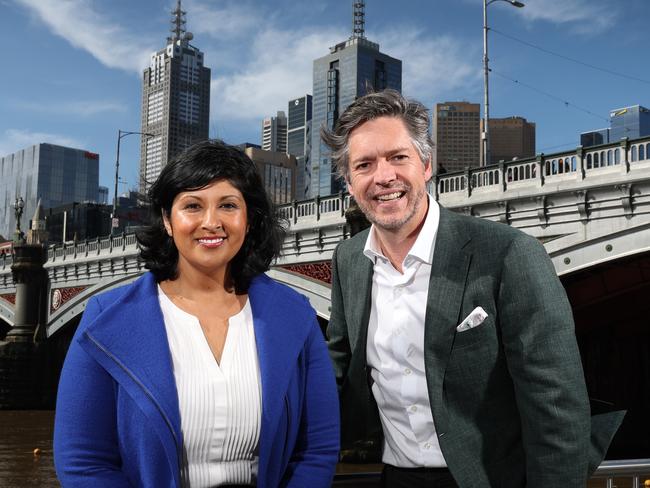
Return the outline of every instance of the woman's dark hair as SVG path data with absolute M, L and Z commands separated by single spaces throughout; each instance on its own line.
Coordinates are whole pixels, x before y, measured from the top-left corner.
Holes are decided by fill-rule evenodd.
M 170 215 L 173 201 L 179 193 L 203 188 L 216 180 L 227 180 L 241 192 L 246 203 L 248 231 L 241 249 L 230 263 L 230 278 L 237 294 L 246 293 L 253 277 L 268 270 L 271 262 L 279 254 L 284 238 L 284 230 L 264 189 L 263 183 L 255 165 L 243 151 L 218 140 L 210 140 L 193 145 L 171 161 L 163 168 L 158 178 L 147 193 L 150 210 L 150 223 L 137 234 L 141 257 L 158 282 L 177 278 L 178 252 L 172 238 L 166 232 L 163 221 L 163 215 Z

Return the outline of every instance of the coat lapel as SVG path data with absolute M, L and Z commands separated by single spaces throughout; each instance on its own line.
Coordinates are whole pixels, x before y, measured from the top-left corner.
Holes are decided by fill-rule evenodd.
M 348 301 L 345 308 L 350 311 L 351 316 L 348 320 L 348 330 L 350 345 L 353 357 L 362 357 L 365 364 L 368 324 L 370 315 L 373 266 L 371 261 L 365 256 L 362 251 L 351 253 L 352 258 L 348 268 L 356 271 L 353 273 L 349 273 L 350 281 L 344 285 L 345 292 L 348 293 Z M 361 242 L 365 243 L 365 239 Z
M 299 327 L 291 327 L 298 322 L 293 314 L 296 308 L 287 305 L 286 301 L 278 303 L 278 285 L 265 275 L 258 275 L 252 282 L 248 291 L 253 317 L 253 321 L 262 385 L 262 412 L 260 442 L 260 473 L 266 473 L 270 448 L 277 430 L 282 410 L 285 406 L 285 397 L 291 376 L 290 372 L 295 369 L 298 356 L 303 346 L 310 329 L 300 322 Z
M 153 427 L 159 432 L 160 438 L 170 442 L 163 442 L 170 464 L 178 469 L 178 459 L 182 443 L 178 398 L 165 326 L 157 295 L 156 281 L 151 273 L 147 273 L 126 290 L 124 294 L 102 311 L 95 321 L 89 325 L 80 338 L 81 346 L 104 367 L 129 394 L 150 419 Z
M 471 255 L 467 245 L 470 239 L 458 224 L 458 217 L 441 207 L 439 228 L 438 228 L 428 292 L 427 309 L 425 319 L 425 332 L 424 345 L 425 367 L 430 401 L 438 429 L 446 427 L 446 413 L 442 399 L 444 374 L 449 359 L 456 326 L 459 320 Z

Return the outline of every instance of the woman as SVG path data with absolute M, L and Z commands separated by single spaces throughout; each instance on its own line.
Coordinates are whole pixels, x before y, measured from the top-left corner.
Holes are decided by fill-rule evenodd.
M 283 234 L 253 163 L 240 150 L 217 141 L 198 143 L 165 167 L 149 192 L 153 223 L 138 236 L 142 258 L 150 271 L 131 284 L 91 298 L 66 357 L 60 381 L 55 422 L 54 451 L 57 473 L 63 486 L 118 487 L 327 486 L 331 484 L 339 447 L 338 402 L 331 363 L 313 310 L 304 297 L 263 275 L 280 249 Z

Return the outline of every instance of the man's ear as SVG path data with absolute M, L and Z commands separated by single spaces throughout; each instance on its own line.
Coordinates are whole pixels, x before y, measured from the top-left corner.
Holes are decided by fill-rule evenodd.
M 427 182 L 432 178 L 433 174 L 432 158 L 430 156 L 427 163 L 425 163 L 425 169 L 424 173 L 425 179 Z
M 344 181 L 345 181 L 348 193 L 353 197 L 354 197 L 354 191 L 352 190 L 352 186 L 348 176 L 347 175 L 344 179 Z
M 166 212 L 163 208 L 162 211 L 162 218 L 165 229 L 168 235 L 171 237 L 173 236 L 172 227 Z

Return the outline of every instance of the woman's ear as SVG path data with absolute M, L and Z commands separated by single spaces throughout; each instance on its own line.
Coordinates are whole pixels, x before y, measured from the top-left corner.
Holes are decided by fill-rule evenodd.
M 161 212 L 164 226 L 166 231 L 169 236 L 169 237 L 173 237 L 172 227 L 166 211 L 163 208 Z

